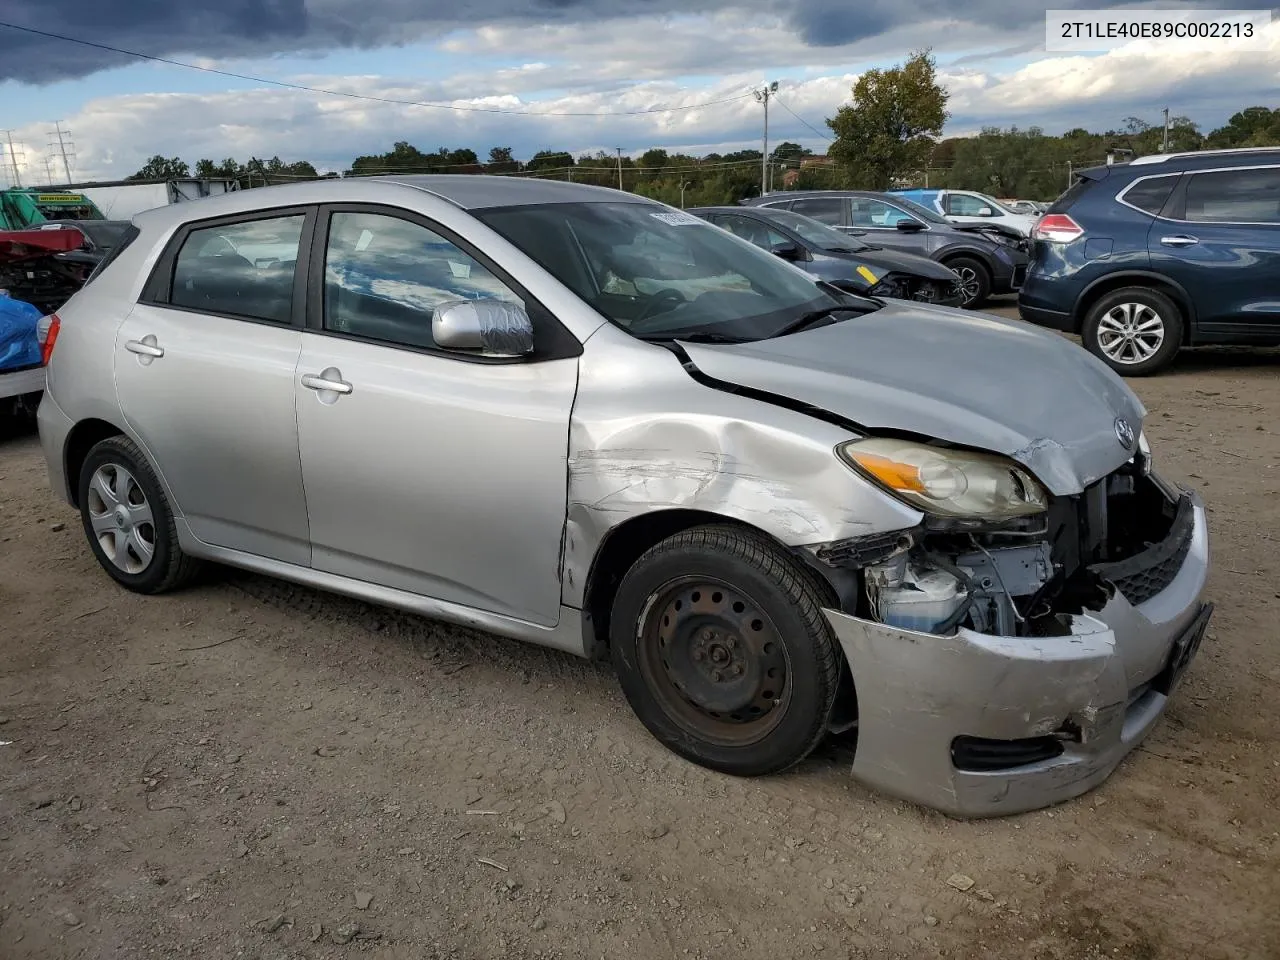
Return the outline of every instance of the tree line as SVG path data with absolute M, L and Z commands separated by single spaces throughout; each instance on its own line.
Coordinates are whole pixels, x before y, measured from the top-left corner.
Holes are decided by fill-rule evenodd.
M 1093 133 L 1081 128 L 1050 136 L 1038 127 L 986 127 L 977 136 L 942 138 L 950 95 L 937 81 L 935 60 L 927 49 L 912 54 L 901 66 L 866 71 L 853 87 L 851 101 L 826 120 L 831 142 L 824 156 L 789 140 L 769 150 L 770 189 L 884 189 L 894 186 L 926 186 L 976 190 L 1008 198 L 1051 200 L 1068 187 L 1074 171 L 1107 162 L 1108 155 L 1120 161 L 1163 151 L 1181 151 L 1237 147 L 1280 146 L 1280 109 L 1253 105 L 1233 114 L 1225 125 L 1205 133 L 1185 115 L 1156 123 L 1137 117 L 1126 117 L 1118 128 Z M 763 152 L 747 150 L 698 156 L 653 147 L 636 157 L 601 151 L 590 155 L 543 148 L 526 161 L 515 160 L 511 146 L 493 146 L 482 161 L 474 149 L 440 147 L 432 153 L 400 140 L 386 153 L 356 157 L 345 176 L 422 173 L 489 174 L 546 177 L 620 188 L 677 206 L 725 205 L 761 193 Z M 156 155 L 130 179 L 164 179 L 189 176 L 233 178 L 244 188 L 320 177 L 310 161 L 200 159 L 192 168 L 180 159 Z

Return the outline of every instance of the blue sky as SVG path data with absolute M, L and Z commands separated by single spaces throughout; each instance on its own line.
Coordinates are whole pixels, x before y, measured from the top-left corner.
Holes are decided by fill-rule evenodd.
M 932 46 L 951 97 L 948 135 L 971 133 L 986 125 L 1115 128 L 1130 114 L 1157 120 L 1164 105 L 1211 128 L 1245 105 L 1276 105 L 1280 79 L 1280 22 L 1269 27 L 1269 50 L 1244 54 L 1221 50 L 1182 57 L 1139 46 L 1098 55 L 1044 53 L 1044 5 L 985 0 L 955 10 L 942 0 L 796 0 L 782 16 L 761 0 L 702 3 L 650 0 L 640 9 L 614 0 L 473 0 L 462 26 L 455 11 L 412 0 L 224 0 L 216 15 L 196 16 L 156 0 L 65 0 L 60 6 L 83 8 L 79 16 L 47 17 L 43 0 L 5 0 L 0 19 L 199 65 L 372 96 L 513 110 L 510 116 L 389 105 L 283 89 L 147 61 L 0 28 L 0 129 L 14 130 L 30 178 L 41 170 L 54 121 L 64 122 L 76 145 L 73 175 L 80 179 L 126 176 L 154 153 L 186 159 L 260 156 L 310 160 L 325 169 L 343 169 L 358 154 L 384 151 L 401 138 L 424 148 L 470 146 L 483 156 L 491 146 L 511 146 L 518 158 L 540 149 L 641 151 L 651 146 L 702 152 L 758 145 L 763 111 L 747 94 L 754 85 L 777 78 L 782 86 L 770 118 L 771 140 L 793 139 L 822 152 L 826 125 L 862 70 L 901 61 L 913 48 Z M 622 112 L 693 105 L 725 97 L 742 99 L 702 109 L 622 116 Z M 599 116 L 550 116 L 565 111 Z

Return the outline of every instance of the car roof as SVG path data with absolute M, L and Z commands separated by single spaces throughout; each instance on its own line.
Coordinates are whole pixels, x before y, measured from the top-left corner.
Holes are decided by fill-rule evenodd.
M 1163 173 L 1174 174 L 1186 171 L 1241 167 L 1263 164 L 1272 164 L 1280 162 L 1280 147 L 1235 148 L 1148 155 L 1124 162 L 1108 165 L 1102 164 L 1078 170 L 1079 174 L 1095 181 L 1107 175 L 1123 175 L 1135 178 L 1142 176 L 1157 176 Z
M 874 191 L 848 189 L 844 190 L 837 189 L 833 190 L 794 190 L 784 191 L 768 194 L 763 197 L 746 198 L 741 205 L 752 207 L 773 203 L 788 202 L 795 199 L 812 198 L 832 198 L 859 197 L 887 199 L 893 199 L 893 194 Z
M 609 188 L 556 180 L 518 177 L 455 174 L 331 178 L 242 190 L 161 207 L 138 214 L 133 221 L 140 226 L 161 227 L 193 220 L 237 215 L 263 209 L 326 203 L 393 202 L 396 197 L 403 199 L 410 190 L 428 193 L 465 210 L 556 203 L 627 202 L 659 205 L 651 199 Z

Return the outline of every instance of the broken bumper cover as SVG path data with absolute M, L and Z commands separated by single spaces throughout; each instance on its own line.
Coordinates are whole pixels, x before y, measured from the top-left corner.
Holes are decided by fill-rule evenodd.
M 1194 530 L 1181 568 L 1162 591 L 1134 606 L 1118 590 L 1101 611 L 1071 617 L 1070 637 L 997 637 L 962 629 L 950 638 L 902 630 L 828 609 L 826 614 L 850 664 L 858 699 L 858 736 L 852 774 L 863 783 L 890 794 L 961 817 L 997 816 L 1042 808 L 1081 795 L 1104 781 L 1121 761 L 1148 734 L 1165 710 L 1169 695 L 1198 649 L 1211 609 L 1201 602 L 1209 558 L 1205 511 L 1199 499 L 1192 496 Z M 957 762 L 953 749 L 957 738 L 978 738 L 982 741 L 1060 741 L 1061 753 L 1013 767 L 978 769 Z

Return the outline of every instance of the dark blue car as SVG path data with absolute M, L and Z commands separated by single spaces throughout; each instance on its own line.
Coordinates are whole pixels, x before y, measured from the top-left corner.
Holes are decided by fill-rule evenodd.
M 903 251 L 889 250 L 869 244 L 798 213 L 770 208 L 733 206 L 695 208 L 688 211 L 764 249 L 837 286 L 857 294 L 927 302 L 945 306 L 960 307 L 965 301 L 960 279 L 954 271 L 926 257 Z
M 1150 375 L 1168 366 L 1181 347 L 1213 344 L 1280 345 L 1280 148 L 1264 148 L 1146 156 L 1130 162 L 1081 171 L 1074 185 L 1053 204 L 1034 230 L 1034 253 L 1018 301 L 1023 319 L 1081 336 L 1085 346 L 1122 375 Z

